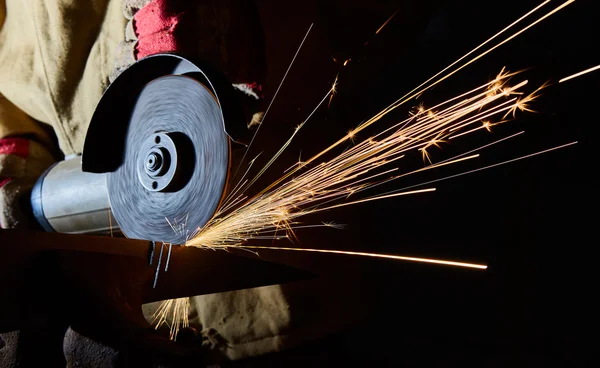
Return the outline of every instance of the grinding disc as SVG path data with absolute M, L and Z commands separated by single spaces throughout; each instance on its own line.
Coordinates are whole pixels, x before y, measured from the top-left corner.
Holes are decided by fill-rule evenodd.
M 201 83 L 189 77 L 172 75 L 158 78 L 147 84 L 140 93 L 132 113 L 126 137 L 126 144 L 122 165 L 115 171 L 108 174 L 108 189 L 112 211 L 122 231 L 127 237 L 165 242 L 184 243 L 187 234 L 206 224 L 216 211 L 222 198 L 228 175 L 230 155 L 229 139 L 225 132 L 220 107 L 212 93 Z M 174 149 L 178 150 L 174 158 L 172 150 L 159 159 L 171 163 L 157 176 L 148 178 L 147 168 L 153 169 L 157 158 L 155 154 Z M 173 174 L 175 165 L 178 169 L 171 184 L 165 177 Z M 168 144 L 164 143 L 167 136 L 173 138 Z

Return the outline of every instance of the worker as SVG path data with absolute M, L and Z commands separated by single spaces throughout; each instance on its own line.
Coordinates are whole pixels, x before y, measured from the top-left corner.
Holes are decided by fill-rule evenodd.
M 256 126 L 261 116 L 258 109 L 266 72 L 263 34 L 256 7 L 251 0 L 66 0 L 54 1 L 32 0 L 0 0 L 0 227 L 33 229 L 36 225 L 29 208 L 29 191 L 41 173 L 55 161 L 81 153 L 89 122 L 104 90 L 132 63 L 148 55 L 169 52 L 209 63 L 227 75 L 246 103 L 248 126 Z M 199 332 L 198 341 L 207 360 L 237 360 L 289 349 L 321 338 L 355 323 L 368 312 L 356 309 L 365 303 L 356 303 L 358 285 L 344 280 L 332 287 L 321 279 L 309 281 L 191 297 L 190 324 Z M 59 351 L 55 361 L 66 361 L 68 366 L 89 367 L 111 367 L 117 364 L 123 353 L 88 338 L 69 328 L 46 323 L 40 317 L 36 331 L 17 331 L 0 336 L 0 367 L 14 367 L 33 357 L 42 357 L 45 366 L 53 366 L 51 352 Z M 149 320 L 157 304 L 144 305 L 144 313 Z M 43 315 L 45 301 L 40 299 L 39 314 Z M 289 354 L 290 363 L 297 363 L 297 358 Z
M 40 174 L 54 162 L 67 156 L 81 153 L 88 125 L 102 93 L 121 72 L 137 60 L 152 54 L 171 52 L 207 62 L 224 72 L 244 96 L 248 106 L 261 95 L 261 85 L 265 73 L 263 37 L 256 9 L 251 1 L 109 0 L 75 0 L 47 1 L 0 0 L 0 228 L 35 228 L 36 224 L 28 207 L 30 190 Z M 232 359 L 274 351 L 279 348 L 278 336 L 289 321 L 288 309 L 279 285 L 266 288 L 194 298 L 191 307 L 201 310 L 192 322 L 202 332 L 207 349 Z M 117 360 L 118 352 L 95 342 L 69 329 L 64 337 L 64 358 L 70 366 L 109 366 Z M 13 367 L 44 349 L 44 341 L 38 340 L 49 333 L 40 326 L 36 339 L 27 331 L 2 334 L 0 342 L 0 367 Z M 234 314 L 246 319 L 242 325 L 236 320 L 225 321 L 226 316 Z M 259 115 L 248 114 L 250 120 L 254 117 L 254 125 Z M 43 357 L 48 365 L 50 357 Z

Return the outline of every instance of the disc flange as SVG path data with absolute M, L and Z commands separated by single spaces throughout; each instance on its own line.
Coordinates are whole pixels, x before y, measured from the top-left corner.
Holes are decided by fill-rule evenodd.
M 134 107 L 126 135 L 126 145 L 122 165 L 115 171 L 108 174 L 108 189 L 112 211 L 123 233 L 131 238 L 177 243 L 184 243 L 188 234 L 205 225 L 218 208 L 227 182 L 230 157 L 230 140 L 225 132 L 220 106 L 211 92 L 201 83 L 189 77 L 172 75 L 158 78 L 147 84 L 141 91 Z

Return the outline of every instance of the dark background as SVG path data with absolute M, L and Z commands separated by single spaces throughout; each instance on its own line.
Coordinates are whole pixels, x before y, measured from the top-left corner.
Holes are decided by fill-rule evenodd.
M 328 212 L 305 222 L 333 221 L 347 225 L 345 230 L 298 231 L 302 246 L 380 252 L 487 263 L 486 272 L 392 261 L 362 261 L 349 268 L 332 269 L 356 291 L 355 304 L 369 304 L 372 312 L 345 332 L 314 345 L 292 351 L 300 365 L 331 365 L 357 363 L 371 366 L 480 364 L 488 366 L 574 365 L 591 351 L 590 295 L 596 289 L 587 266 L 596 245 L 592 224 L 596 210 L 593 155 L 582 154 L 593 144 L 600 71 L 559 85 L 557 80 L 600 63 L 595 54 L 600 28 L 592 1 L 578 1 L 424 94 L 419 100 L 430 106 L 487 82 L 504 66 L 513 71 L 530 68 L 524 76 L 530 82 L 528 91 L 546 81 L 555 82 L 532 107 L 539 113 L 520 113 L 517 120 L 494 128 L 492 134 L 481 131 L 430 153 L 438 161 L 524 129 L 526 134 L 483 151 L 480 160 L 412 176 L 383 188 L 382 192 L 469 170 L 578 140 L 578 145 L 500 167 L 437 183 L 435 193 L 386 200 Z M 268 72 L 265 101 L 269 102 L 310 23 L 316 23 L 265 121 L 252 151 L 269 158 L 322 98 L 339 72 L 338 92 L 330 108 L 324 107 L 316 113 L 265 179 L 273 179 L 299 157 L 308 158 L 537 5 L 539 1 L 508 1 L 497 2 L 467 1 L 350 1 L 258 2 L 266 41 Z M 414 103 L 406 105 L 376 125 L 378 130 L 404 118 Z M 399 163 L 401 170 L 415 169 L 424 163 L 416 153 Z M 399 12 L 377 36 L 375 32 L 395 10 Z M 561 4 L 553 1 L 539 15 Z M 351 58 L 346 68 L 340 64 Z

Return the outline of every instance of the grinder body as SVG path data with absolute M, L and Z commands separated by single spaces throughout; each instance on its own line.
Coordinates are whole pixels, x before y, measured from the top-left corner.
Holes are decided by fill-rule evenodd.
M 135 63 L 126 70 L 108 87 L 98 104 L 89 124 L 82 155 L 59 162 L 51 167 L 40 177 L 31 194 L 31 204 L 35 218 L 45 230 L 75 234 L 113 234 L 117 232 L 132 238 L 176 243 L 186 242 L 187 234 L 205 225 L 216 211 L 223 197 L 228 181 L 232 143 L 244 141 L 245 120 L 239 99 L 230 82 L 220 73 L 201 63 L 196 63 L 176 55 L 164 54 L 150 56 Z
M 114 219 L 110 207 L 106 173 L 89 173 L 81 170 L 81 155 L 53 164 L 38 180 L 32 190 L 31 201 L 33 213 L 39 224 L 47 231 L 76 234 L 105 234 L 119 231 L 118 225 Z

